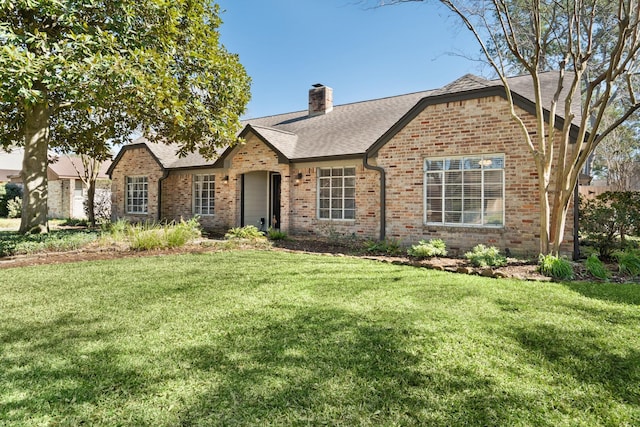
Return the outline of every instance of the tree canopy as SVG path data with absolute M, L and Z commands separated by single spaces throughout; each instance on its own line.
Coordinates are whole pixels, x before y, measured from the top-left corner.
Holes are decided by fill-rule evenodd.
M 86 154 L 104 154 L 109 142 L 126 142 L 134 129 L 153 140 L 180 144 L 182 155 L 196 150 L 207 157 L 212 157 L 217 146 L 229 144 L 235 140 L 240 118 L 248 102 L 250 81 L 237 56 L 228 52 L 219 42 L 219 7 L 206 0 L 117 0 L 0 0 L 0 116 L 0 147 L 23 146 L 25 150 L 22 175 L 25 191 L 21 231 L 43 230 L 46 222 L 46 165 L 48 148 L 59 148 Z

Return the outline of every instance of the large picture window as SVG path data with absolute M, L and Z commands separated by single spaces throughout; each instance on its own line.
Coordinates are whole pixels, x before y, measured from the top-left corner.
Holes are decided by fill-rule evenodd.
M 194 214 L 205 215 L 214 215 L 215 189 L 215 175 L 194 175 L 194 199 L 193 203 L 194 209 Z
M 355 219 L 355 167 L 338 167 L 336 168 L 322 168 L 318 169 L 318 218 L 323 219 L 340 219 L 351 220 Z
M 128 214 L 147 214 L 148 196 L 148 181 L 146 176 L 141 177 L 126 177 L 126 191 L 127 189 L 126 208 Z
M 462 225 L 492 227 L 500 227 L 504 225 L 504 154 L 445 158 L 430 158 L 425 160 L 425 223 L 429 224 L 452 225 Z

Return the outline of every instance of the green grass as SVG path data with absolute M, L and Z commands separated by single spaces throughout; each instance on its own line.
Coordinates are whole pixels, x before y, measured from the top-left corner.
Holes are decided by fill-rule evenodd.
M 402 425 L 615 426 L 640 425 L 640 285 L 518 282 L 460 275 L 344 257 L 332 257 L 264 251 L 229 251 L 215 253 L 141 258 L 0 270 L 0 425 L 336 425 L 353 426 Z

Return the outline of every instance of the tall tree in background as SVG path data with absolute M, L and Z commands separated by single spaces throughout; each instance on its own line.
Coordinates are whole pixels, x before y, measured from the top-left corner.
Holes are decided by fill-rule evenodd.
M 24 191 L 21 232 L 46 231 L 47 199 L 47 150 L 59 147 L 81 153 L 102 153 L 109 142 L 122 143 L 134 129 L 141 130 L 150 140 L 180 143 L 182 155 L 197 150 L 207 157 L 214 156 L 216 146 L 233 142 L 249 96 L 249 80 L 236 55 L 230 54 L 219 44 L 218 29 L 220 23 L 218 6 L 206 0 L 130 0 L 110 1 L 88 0 L 0 0 L 0 146 L 18 145 L 24 147 L 22 175 Z M 115 124 L 109 128 L 117 132 L 79 135 L 69 131 L 88 118 Z
M 540 252 L 544 254 L 558 254 L 563 240 L 568 209 L 581 171 L 591 155 L 601 142 L 640 108 L 636 95 L 636 89 L 640 40 L 640 0 L 430 0 L 440 3 L 461 20 L 478 41 L 484 58 L 490 65 L 505 86 L 507 98 L 511 105 L 511 116 L 521 130 L 522 140 L 529 148 L 538 173 L 540 216 Z M 514 105 L 507 78 L 515 70 L 523 70 L 530 75 L 535 95 L 535 127 L 529 126 Z M 540 72 L 557 69 L 558 83 L 551 101 L 545 105 L 543 101 Z M 616 116 L 608 124 L 603 120 L 611 102 L 616 98 L 620 101 Z M 424 0 L 384 0 L 376 4 L 394 4 Z M 582 96 L 582 106 L 578 109 L 573 100 Z M 566 119 L 560 123 L 555 120 L 558 112 Z
M 593 160 L 593 171 L 599 176 L 605 179 L 607 186 L 616 191 L 627 191 L 638 190 L 640 185 L 640 122 L 639 118 L 634 118 L 615 129 L 597 148 Z M 611 120 L 610 116 L 617 117 L 618 113 L 613 105 L 605 120 Z

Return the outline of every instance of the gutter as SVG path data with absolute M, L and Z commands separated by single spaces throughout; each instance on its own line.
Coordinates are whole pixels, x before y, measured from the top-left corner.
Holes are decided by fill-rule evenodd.
M 372 170 L 376 171 L 380 173 L 380 239 L 381 241 L 385 240 L 386 236 L 386 174 L 384 168 L 377 166 L 373 166 L 368 163 L 368 154 L 366 151 L 363 157 L 363 165 L 365 169 Z

